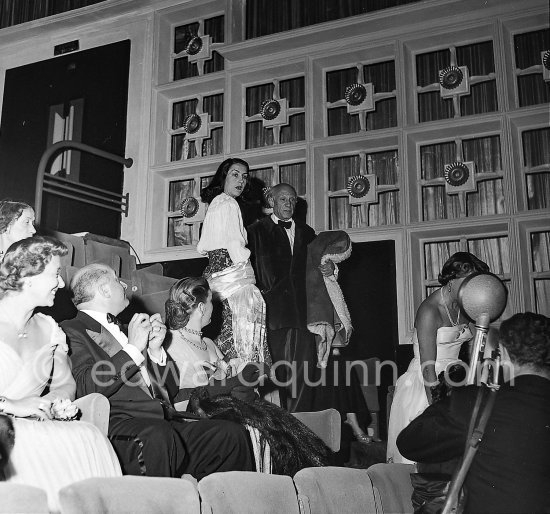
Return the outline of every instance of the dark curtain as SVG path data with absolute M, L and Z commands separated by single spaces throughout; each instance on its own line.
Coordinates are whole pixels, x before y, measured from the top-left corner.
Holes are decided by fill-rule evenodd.
M 389 225 L 394 225 L 400 223 L 400 210 L 398 182 L 398 155 L 397 150 L 391 150 L 386 152 L 330 158 L 328 164 L 329 191 L 331 195 L 329 199 L 329 225 L 331 230 Z M 387 191 L 379 191 L 377 203 L 369 204 L 350 205 L 346 187 L 350 177 L 361 173 L 376 175 L 379 189 L 387 185 Z M 365 164 L 360 164 L 363 157 Z
M 362 66 L 362 78 L 364 83 L 372 83 L 375 97 L 379 93 L 387 93 L 394 94 L 393 98 L 375 100 L 375 110 L 366 114 L 366 130 L 374 130 L 397 126 L 397 104 L 395 96 L 396 91 L 395 68 L 394 60 Z M 358 132 L 361 128 L 358 114 L 348 114 L 345 106 L 338 105 L 332 106 L 335 102 L 342 103 L 347 88 L 358 81 L 358 69 L 355 67 L 331 71 L 326 74 L 326 97 L 329 105 L 327 110 L 328 130 L 328 136 L 347 134 Z
M 289 30 L 375 11 L 406 4 L 418 2 L 420 0 L 280 0 L 276 1 L 270 0 L 246 0 L 246 39 L 250 39 Z
M 0 28 L 3 28 L 42 18 L 102 2 L 106 0 L 0 0 Z
M 546 128 L 524 131 L 522 137 L 523 156 L 526 179 L 527 204 L 529 210 L 538 209 L 546 209 L 550 208 L 550 174 L 548 171 L 550 163 L 550 129 Z
M 522 107 L 546 103 L 550 102 L 550 82 L 544 81 L 541 71 L 541 53 L 550 49 L 550 29 L 540 30 L 514 36 L 515 61 L 517 77 L 519 106 Z
M 174 31 L 174 39 L 173 46 L 175 55 L 183 52 L 192 38 L 198 35 L 199 29 L 199 22 L 192 23 L 176 27 Z M 198 66 L 196 62 L 190 63 L 187 56 L 174 58 L 173 81 L 198 76 L 199 74 Z M 204 20 L 204 24 L 203 35 L 209 35 L 212 39 L 212 43 L 223 43 L 225 38 L 224 29 L 224 15 Z M 207 74 L 224 70 L 224 59 L 217 51 L 212 50 L 212 58 L 204 61 L 204 73 Z
M 245 113 L 246 117 L 256 117 L 245 123 L 245 149 L 254 148 L 300 141 L 305 140 L 305 82 L 303 76 L 291 79 L 279 81 L 279 96 L 288 100 L 288 109 L 298 109 L 302 112 L 290 111 L 288 125 L 274 128 L 264 127 L 259 114 L 263 101 L 273 98 L 275 85 L 271 83 L 246 88 L 246 100 Z M 281 133 L 277 138 L 276 129 Z
M 416 84 L 419 89 L 418 98 L 418 118 L 420 122 L 439 120 L 498 111 L 496 81 L 494 77 L 495 67 L 492 40 L 459 47 L 439 50 L 416 56 Z M 467 67 L 470 77 L 476 77 L 477 83 L 470 83 L 470 94 L 460 96 L 458 111 L 456 113 L 452 98 L 442 98 L 439 89 L 439 72 L 453 63 L 454 60 L 454 65 Z
M 172 135 L 171 148 L 171 161 L 185 160 L 199 156 L 204 156 L 215 155 L 223 153 L 223 126 L 211 127 L 210 137 L 203 140 L 201 145 L 200 140 L 186 140 L 185 134 L 181 133 Z M 174 103 L 172 110 L 172 130 L 180 129 L 183 125 L 187 116 L 197 111 L 198 99 L 191 99 Z M 209 114 L 211 123 L 219 123 L 223 122 L 223 94 L 216 94 L 209 96 L 205 96 L 203 100 L 202 111 Z

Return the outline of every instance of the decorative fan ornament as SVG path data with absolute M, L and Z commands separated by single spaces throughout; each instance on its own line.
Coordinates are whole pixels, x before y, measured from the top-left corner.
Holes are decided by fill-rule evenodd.
M 195 134 L 201 128 L 202 124 L 201 118 L 198 114 L 195 113 L 188 115 L 185 119 L 183 126 L 184 130 L 189 134 Z
M 347 189 L 350 196 L 354 198 L 361 198 L 368 194 L 370 187 L 370 183 L 368 179 L 364 176 L 358 175 L 360 176 L 353 176 L 348 179 Z
M 457 88 L 462 82 L 464 78 L 464 75 L 461 69 L 455 66 L 450 66 L 440 71 L 439 76 L 439 82 L 442 87 L 448 90 L 452 90 Z
M 470 176 L 470 172 L 468 166 L 461 162 L 454 162 L 454 163 L 446 165 L 444 169 L 444 176 L 446 181 L 449 185 L 457 187 L 462 185 L 466 183 Z
M 190 218 L 194 216 L 198 212 L 200 205 L 198 201 L 195 197 L 187 197 L 182 203 L 180 209 L 181 215 L 186 218 Z
M 274 99 L 268 99 L 263 102 L 260 109 L 260 113 L 263 119 L 270 121 L 270 120 L 274 120 L 278 116 L 281 111 L 281 106 L 278 100 Z
M 550 70 L 550 50 L 548 50 L 543 53 L 542 62 L 543 66 L 546 70 Z
M 357 106 L 361 104 L 365 100 L 367 96 L 367 90 L 363 84 L 356 83 L 347 87 L 345 91 L 345 99 L 348 104 L 352 106 Z
M 202 38 L 198 36 L 194 36 L 188 43 L 185 49 L 186 53 L 189 55 L 193 56 L 197 54 L 202 50 L 203 46 L 203 42 Z

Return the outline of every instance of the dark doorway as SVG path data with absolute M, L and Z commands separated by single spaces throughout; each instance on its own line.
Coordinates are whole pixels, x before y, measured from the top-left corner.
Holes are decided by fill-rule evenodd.
M 396 276 L 395 244 L 393 240 L 353 243 L 351 256 L 339 265 L 340 270 L 338 279 L 349 309 L 354 330 L 348 346 L 342 352 L 343 357 L 349 361 L 378 357 L 382 361 L 395 361 L 399 342 Z M 380 410 L 380 426 L 382 438 L 386 436 L 386 397 L 388 386 L 393 385 L 394 378 L 390 368 L 384 365 L 381 375 L 381 382 L 378 387 Z
M 125 151 L 130 40 L 119 42 L 7 70 L 6 75 L 0 132 L 0 189 L 2 198 L 10 197 L 34 204 L 37 168 L 42 154 L 52 141 L 53 118 L 63 121 L 76 112 L 69 124 L 73 133 L 73 139 L 115 154 L 123 156 Z M 44 193 L 41 228 L 71 233 L 85 231 L 116 238 L 120 236 L 120 213 L 65 198 Z M 122 193 L 123 175 L 122 165 L 85 153 L 74 151 L 71 154 L 72 168 L 57 165 L 60 176 L 117 193 Z M 64 128 L 55 125 L 57 133 Z

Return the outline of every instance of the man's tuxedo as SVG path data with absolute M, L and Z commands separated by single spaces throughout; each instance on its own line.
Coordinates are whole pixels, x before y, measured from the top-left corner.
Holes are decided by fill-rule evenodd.
M 96 391 L 109 398 L 111 406 L 110 418 L 141 416 L 164 419 L 164 413 L 160 401 L 153 394 L 142 379 L 139 368 L 125 351 L 113 335 L 98 322 L 85 313 L 79 311 L 74 319 L 62 322 L 62 327 L 69 337 L 74 378 L 77 383 L 77 396 L 82 396 Z M 145 351 L 146 365 L 152 380 L 167 375 L 164 384 L 158 384 L 166 389 L 172 398 L 177 392 L 177 387 L 171 373 L 166 374 L 163 366 L 159 366 L 149 360 Z
M 313 411 L 312 390 L 305 384 L 304 365 L 307 361 L 310 368 L 315 366 L 315 354 L 314 337 L 306 328 L 307 305 L 305 279 L 308 244 L 316 237 L 314 230 L 303 222 L 295 221 L 294 245 L 291 251 L 290 241 L 284 228 L 274 223 L 270 215 L 257 221 L 248 227 L 248 246 L 251 251 L 250 260 L 255 272 L 257 286 L 261 291 L 266 302 L 267 340 L 275 368 L 277 379 L 282 383 L 292 382 L 288 387 L 279 389 L 282 406 L 291 411 Z M 276 365 L 283 362 L 293 363 L 295 371 L 292 378 L 286 366 Z
M 248 228 L 248 246 L 251 251 L 251 262 L 256 275 L 257 286 L 261 291 L 266 302 L 268 327 L 272 330 L 287 328 L 306 329 L 306 299 L 305 278 L 307 255 L 307 246 L 316 237 L 313 229 L 303 222 L 295 221 L 295 238 L 292 252 L 290 246 L 290 242 L 284 228 L 274 223 L 269 215 L 257 221 Z
M 247 434 L 239 425 L 224 421 L 202 420 L 194 422 L 167 421 L 161 399 L 171 407 L 171 401 L 179 389 L 172 373 L 166 373 L 167 366 L 160 366 L 145 359 L 152 384 L 150 388 L 145 383 L 138 367 L 114 336 L 98 322 L 85 313 L 79 311 L 74 319 L 62 322 L 61 326 L 68 336 L 73 373 L 77 386 L 76 396 L 80 397 L 93 392 L 104 394 L 111 403 L 109 430 L 108 434 L 118 455 L 125 473 L 161 476 L 180 476 L 185 472 L 193 474 L 197 479 L 216 471 L 253 469 Z M 139 446 L 142 452 L 138 459 Z

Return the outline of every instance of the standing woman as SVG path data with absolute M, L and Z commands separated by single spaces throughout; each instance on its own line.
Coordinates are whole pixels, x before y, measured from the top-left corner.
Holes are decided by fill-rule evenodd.
M 29 205 L 23 202 L 14 201 L 5 199 L 0 201 L 0 262 L 6 251 L 13 243 L 25 238 L 33 236 L 36 232 L 34 225 L 35 215 L 33 208 Z
M 220 164 L 212 181 L 201 193 L 202 201 L 209 204 L 197 249 L 199 253 L 208 256 L 209 263 L 204 273 L 212 290 L 223 303 L 221 334 L 214 340 L 217 346 L 237 370 L 241 369 L 249 361 L 264 362 L 270 366 L 271 358 L 266 341 L 265 301 L 255 284 L 254 272 L 249 260 L 250 252 L 247 246 L 247 237 L 238 200 L 247 188 L 249 167 L 245 160 L 230 157 Z
M 122 474 L 117 458 L 107 438 L 93 425 L 83 422 L 69 422 L 52 420 L 72 418 L 77 408 L 69 402 L 74 399 L 76 387 L 70 368 L 65 334 L 51 317 L 35 312 L 36 307 L 53 305 L 55 293 L 65 285 L 60 275 L 60 257 L 66 255 L 68 249 L 57 240 L 45 237 L 30 237 L 13 244 L 6 252 L 0 266 L 0 412 L 14 417 L 15 444 L 4 472 L 7 481 L 40 487 L 47 492 L 50 510 L 59 510 L 57 493 L 59 489 L 72 482 L 96 476 L 117 476 Z M 66 409 L 64 414 L 58 409 Z
M 469 252 L 456 252 L 445 262 L 438 277 L 441 287 L 430 294 L 421 304 L 416 313 L 413 341 L 414 356 L 406 372 L 397 380 L 390 415 L 388 433 L 387 458 L 389 462 L 410 462 L 399 453 L 396 444 L 396 439 L 400 432 L 404 428 L 431 403 L 431 386 L 438 384 L 438 375 L 451 364 L 457 361 L 462 344 L 473 339 L 472 331 L 465 314 L 461 312 L 458 300 L 458 291 L 465 278 L 476 272 L 489 272 L 488 265 Z

